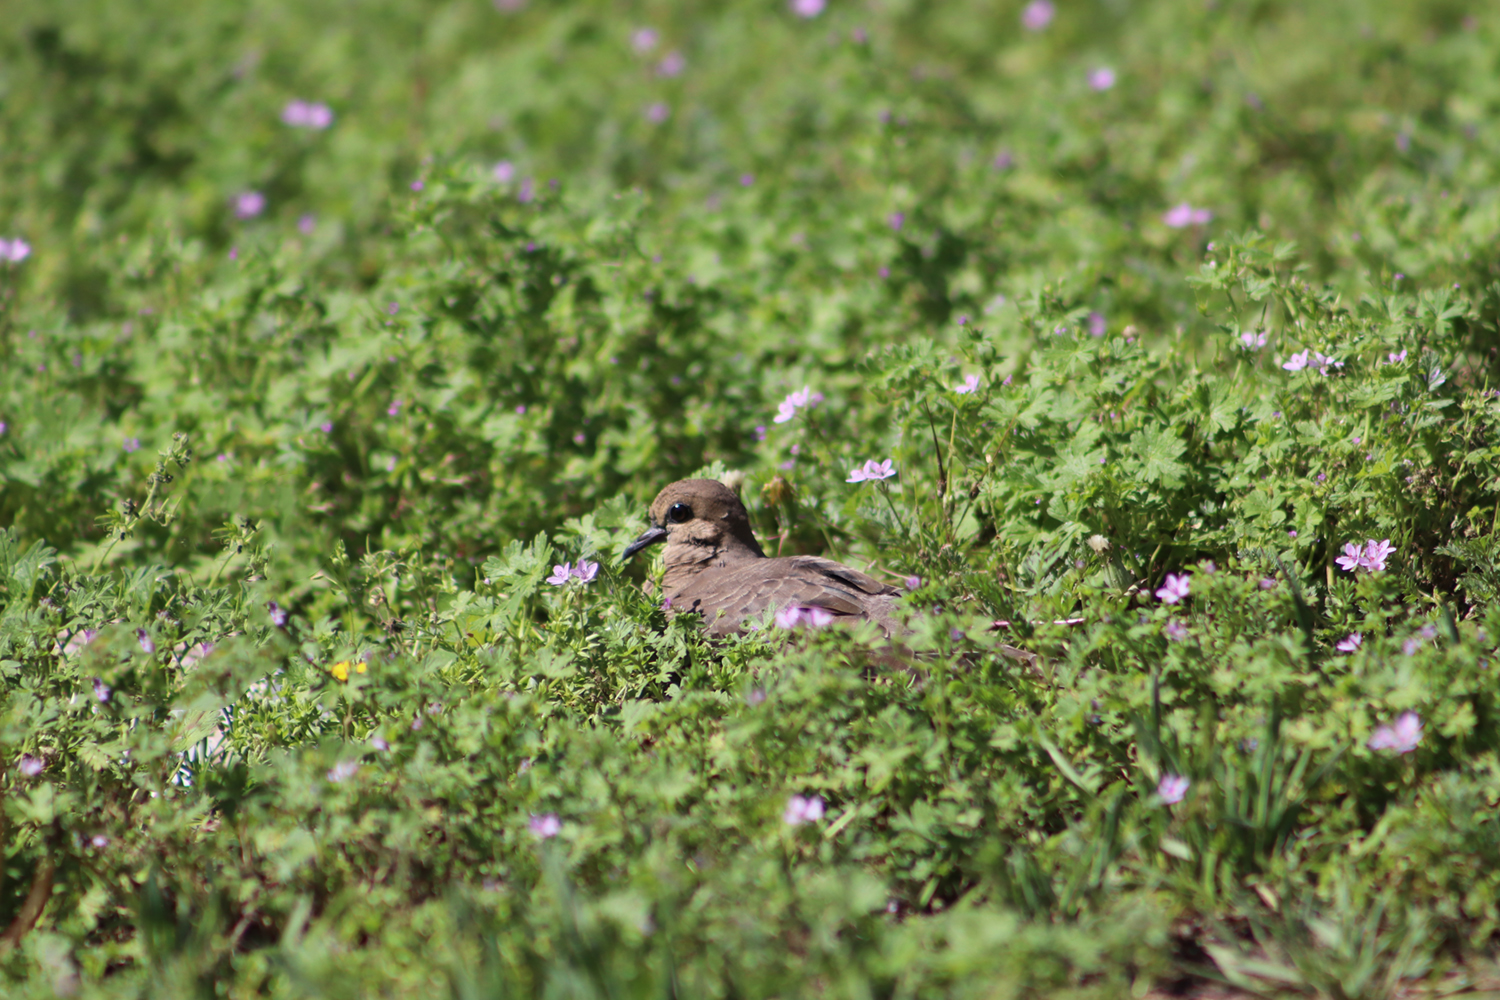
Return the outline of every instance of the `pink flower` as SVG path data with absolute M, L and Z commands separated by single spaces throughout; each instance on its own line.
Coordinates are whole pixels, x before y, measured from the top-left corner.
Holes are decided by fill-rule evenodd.
M 655 124 L 660 124 L 665 122 L 670 116 L 670 108 L 665 102 L 654 102 L 646 108 L 645 115 L 646 119 Z
M 790 9 L 795 15 L 805 19 L 811 19 L 822 13 L 826 5 L 825 0 L 790 0 Z
M 976 374 L 971 374 L 966 376 L 962 385 L 954 387 L 954 391 L 960 394 L 968 394 L 976 392 L 980 383 L 980 376 Z
M 304 235 L 311 235 L 314 231 L 316 227 L 316 217 L 311 214 L 302 214 L 297 221 L 297 229 Z
M 329 769 L 326 775 L 327 780 L 331 783 L 340 783 L 354 776 L 360 770 L 360 762 L 351 759 L 339 762 Z
M 892 230 L 899 231 L 903 228 L 905 219 L 904 213 L 899 211 L 890 214 L 887 221 Z
M 1403 362 L 1407 359 L 1407 350 L 1403 349 L 1398 353 L 1388 353 L 1388 364 L 1395 364 Z
M 1361 632 L 1353 632 L 1343 640 L 1336 644 L 1335 649 L 1341 652 L 1352 652 L 1356 650 L 1361 646 L 1363 637 Z
M 1181 641 L 1186 639 L 1188 635 L 1188 630 L 1181 622 L 1173 621 L 1166 626 L 1165 633 L 1170 640 L 1177 641 Z
M 97 701 L 101 703 L 106 703 L 110 700 L 112 693 L 112 688 L 103 681 L 102 678 L 94 677 L 92 683 L 93 691 Z
M 136 633 L 140 648 L 147 654 L 154 654 L 156 647 L 154 641 L 145 629 L 138 629 Z
M 1403 754 L 1413 751 L 1421 741 L 1422 733 L 1422 721 L 1417 713 L 1409 711 L 1401 714 L 1393 725 L 1377 727 L 1366 745 L 1373 750 L 1393 750 L 1399 754 Z
M 293 100 L 286 105 L 280 119 L 289 126 L 319 130 L 328 128 L 333 123 L 334 115 L 328 105 L 321 103 L 311 103 L 300 100 Z
M 1269 336 L 1264 332 L 1254 331 L 1246 331 L 1241 333 L 1240 340 L 1242 345 L 1245 350 L 1255 350 L 1266 345 Z
M 1330 356 L 1324 355 L 1320 352 L 1314 351 L 1311 364 L 1319 369 L 1321 375 L 1328 376 L 1330 368 L 1342 368 L 1345 363 Z
M 492 169 L 491 173 L 494 180 L 498 183 L 508 183 L 514 178 L 515 170 L 513 164 L 509 161 L 499 161 Z
M 1177 604 L 1188 596 L 1190 578 L 1189 574 L 1168 574 L 1162 587 L 1154 594 L 1166 604 Z
M 1191 784 L 1190 780 L 1185 777 L 1169 773 L 1162 776 L 1158 783 L 1157 792 L 1165 804 L 1175 804 L 1181 802 Z
M 1035 32 L 1045 29 L 1054 19 L 1056 11 L 1054 4 L 1049 0 L 1033 0 L 1023 10 L 1021 19 L 1023 27 L 1027 30 Z
M 643 55 L 653 50 L 658 43 L 659 37 L 657 32 L 650 28 L 639 28 L 631 34 L 631 43 L 634 50 L 639 54 Z
M 12 240 L 0 239 L 0 260 L 9 263 L 18 263 L 26 258 L 31 253 L 31 246 L 23 239 L 18 237 Z
M 599 563 L 580 558 L 579 564 L 570 571 L 572 576 L 585 584 L 592 582 L 597 576 L 599 569 Z
M 1310 351 L 1305 350 L 1294 354 L 1281 366 L 1286 370 L 1294 372 L 1302 370 L 1308 367 Z
M 1385 571 L 1387 558 L 1395 550 L 1389 539 L 1377 542 L 1370 538 L 1363 547 L 1356 542 L 1346 543 L 1343 547 L 1343 555 L 1336 558 L 1336 562 L 1345 572 L 1353 572 L 1360 569 L 1376 572 Z
M 1103 314 L 1096 311 L 1091 311 L 1087 317 L 1087 325 L 1090 335 L 1097 338 L 1105 335 L 1107 328 L 1106 320 Z
M 1367 541 L 1364 558 L 1364 566 L 1373 572 L 1384 571 L 1386 567 L 1386 559 L 1394 551 L 1394 547 L 1388 538 L 1379 542 L 1372 540 Z
M 791 393 L 779 404 L 777 415 L 772 421 L 776 423 L 786 423 L 794 418 L 798 409 L 810 407 L 823 400 L 822 393 L 812 393 L 809 388 L 805 386 L 802 390 Z
M 264 211 L 266 204 L 266 197 L 258 191 L 251 190 L 243 192 L 236 196 L 233 202 L 234 214 L 241 219 L 249 219 L 259 215 Z
M 908 591 L 914 591 L 920 588 L 922 584 L 922 580 L 920 576 L 913 575 L 905 578 L 903 582 Z
M 789 799 L 783 815 L 784 822 L 790 826 L 796 826 L 811 822 L 817 822 L 823 818 L 825 809 L 824 802 L 820 796 L 813 795 L 809 796 L 793 795 Z
M 573 575 L 573 567 L 569 561 L 559 565 L 554 565 L 553 571 L 552 575 L 547 578 L 545 582 L 552 585 L 561 586 L 569 582 Z
M 831 623 L 834 616 L 824 608 L 813 606 L 791 606 L 778 610 L 775 616 L 775 624 L 782 629 L 793 629 L 804 625 L 814 628 L 821 628 Z
M 1088 77 L 1088 82 L 1091 89 L 1101 92 L 1113 88 L 1116 82 L 1116 75 L 1112 68 L 1106 67 L 1100 67 L 1092 71 Z
M 656 71 L 659 76 L 671 78 L 680 75 L 686 67 L 686 60 L 681 52 L 674 50 L 667 54 L 658 65 Z
M 29 777 L 34 777 L 41 773 L 45 766 L 45 762 L 42 758 L 34 756 L 30 754 L 23 754 L 20 759 L 18 768 L 23 775 Z
M 1345 572 L 1353 572 L 1363 564 L 1363 548 L 1356 542 L 1345 543 L 1343 550 L 1343 555 L 1334 560 Z
M 882 462 L 868 459 L 861 468 L 852 470 L 845 482 L 852 483 L 883 480 L 895 476 L 896 472 L 891 459 L 887 459 Z
M 1190 226 L 1207 224 L 1213 217 L 1213 213 L 1209 210 L 1201 208 L 1194 209 L 1188 202 L 1182 202 L 1168 210 L 1162 217 L 1163 222 L 1170 228 L 1184 228 Z
M 124 439 L 123 448 L 127 453 L 132 453 L 140 448 L 140 442 L 138 438 L 134 437 Z
M 1260 589 L 1265 590 L 1274 589 L 1277 585 L 1276 579 L 1269 577 L 1261 579 L 1259 583 Z
M 404 402 L 400 399 L 395 399 L 388 407 L 386 412 L 389 417 L 397 417 Z
M 561 821 L 555 813 L 547 813 L 539 815 L 532 814 L 528 824 L 529 831 L 538 838 L 544 840 L 557 836 L 561 829 Z

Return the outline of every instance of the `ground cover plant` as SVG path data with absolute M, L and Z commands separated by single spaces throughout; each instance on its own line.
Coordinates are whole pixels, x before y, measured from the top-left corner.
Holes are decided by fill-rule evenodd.
M 1393 2 L 722 3 L 140 3 L 17 0 L 0 41 L 0 967 L 6 996 L 1119 996 L 1223 989 L 1268 996 L 1384 997 L 1486 988 L 1500 922 L 1500 727 L 1493 675 L 1500 634 L 1499 133 L 1500 23 L 1477 5 Z M 652 596 L 659 564 L 619 559 L 659 487 L 692 474 L 736 483 L 768 552 L 830 554 L 904 589 L 906 668 L 869 632 L 765 623 L 719 646 Z

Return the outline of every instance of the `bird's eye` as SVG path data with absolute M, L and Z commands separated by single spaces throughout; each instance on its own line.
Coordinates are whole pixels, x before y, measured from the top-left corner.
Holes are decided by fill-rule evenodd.
M 694 516 L 692 508 L 686 503 L 679 502 L 673 504 L 668 510 L 666 518 L 669 523 L 682 523 L 691 520 Z

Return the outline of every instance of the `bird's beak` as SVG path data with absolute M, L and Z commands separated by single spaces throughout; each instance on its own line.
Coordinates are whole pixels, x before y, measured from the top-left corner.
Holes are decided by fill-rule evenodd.
M 622 554 L 622 562 L 627 561 L 640 550 L 665 538 L 667 534 L 667 529 L 653 525 L 625 548 Z

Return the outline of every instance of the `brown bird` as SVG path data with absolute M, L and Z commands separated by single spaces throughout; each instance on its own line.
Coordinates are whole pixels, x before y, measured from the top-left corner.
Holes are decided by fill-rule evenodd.
M 773 606 L 787 618 L 817 621 L 875 621 L 887 637 L 905 631 L 892 619 L 899 590 L 850 567 L 815 555 L 767 558 L 752 531 L 746 509 L 734 492 L 716 480 L 690 479 L 672 483 L 662 490 L 649 509 L 650 527 L 623 551 L 624 560 L 653 543 L 665 540 L 663 590 L 669 613 L 688 612 L 703 614 L 709 635 L 719 638 L 741 632 L 746 619 L 759 619 Z

